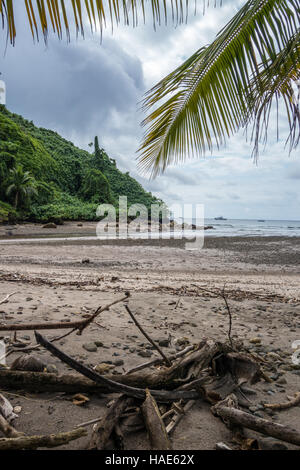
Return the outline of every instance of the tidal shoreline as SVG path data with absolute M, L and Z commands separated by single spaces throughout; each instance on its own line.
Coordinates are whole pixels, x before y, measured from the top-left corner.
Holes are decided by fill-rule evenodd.
M 260 403 L 280 403 L 299 391 L 300 368 L 294 367 L 291 360 L 293 342 L 300 339 L 300 237 L 209 237 L 206 232 L 204 249 L 196 251 L 183 250 L 181 246 L 154 246 L 142 241 L 120 246 L 116 242 L 105 244 L 100 241 L 76 240 L 65 242 L 53 240 L 38 244 L 32 240 L 28 244 L 8 236 L 9 244 L 0 244 L 0 299 L 15 291 L 7 303 L 0 305 L 7 323 L 72 321 L 85 318 L 101 305 L 105 305 L 123 296 L 125 291 L 131 291 L 130 307 L 151 337 L 157 340 L 171 339 L 165 353 L 173 353 L 177 338 L 186 338 L 187 342 L 196 343 L 206 336 L 221 341 L 227 341 L 228 316 L 223 300 L 213 293 L 225 289 L 232 314 L 232 337 L 242 340 L 247 348 L 268 360 L 275 353 L 278 360 L 271 359 L 274 369 L 274 381 L 269 384 L 262 381 L 255 387 L 256 393 L 251 400 L 251 405 L 268 420 L 268 414 L 260 408 Z M 82 336 L 71 335 L 59 342 L 59 346 L 68 354 L 92 367 L 105 363 L 118 373 L 145 362 L 140 352 L 147 350 L 152 359 L 155 355 L 128 316 L 123 305 L 117 305 L 101 315 L 98 325 L 91 325 Z M 18 392 L 18 396 L 8 395 L 14 406 L 22 406 L 22 411 L 17 421 L 18 429 L 28 434 L 45 434 L 72 429 L 76 425 L 104 413 L 110 397 L 89 396 L 90 402 L 84 407 L 76 407 L 67 395 L 44 394 L 24 397 Z M 217 441 L 230 442 L 231 434 L 217 418 L 212 417 L 208 404 L 200 401 L 183 420 L 179 430 L 173 434 L 173 449 L 198 449 L 214 449 Z M 280 423 L 299 428 L 300 407 L 277 413 L 271 418 Z M 63 364 L 41 348 L 33 354 L 55 366 L 60 373 L 70 373 Z M 147 435 L 142 433 L 130 437 L 129 448 L 142 449 L 147 447 Z M 68 449 L 83 449 L 89 438 L 85 437 L 68 445 Z M 33 332 L 19 333 L 18 337 L 27 343 L 35 344 Z M 87 352 L 84 346 L 95 341 L 104 343 L 93 352 Z M 58 235 L 65 236 L 68 225 L 56 228 Z M 21 350 L 8 357 L 8 365 L 21 354 Z M 47 339 L 57 335 L 57 331 L 45 331 Z M 20 225 L 23 237 L 29 236 Z

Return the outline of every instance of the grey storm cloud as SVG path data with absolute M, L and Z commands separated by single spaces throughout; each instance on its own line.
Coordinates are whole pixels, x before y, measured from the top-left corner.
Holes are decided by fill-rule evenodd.
M 114 112 L 121 113 L 135 112 L 136 104 L 143 92 L 143 74 L 141 64 L 139 60 L 128 55 L 111 40 L 106 41 L 105 46 L 101 47 L 96 41 L 91 40 L 74 44 L 55 44 L 46 49 L 40 46 L 34 47 L 27 47 L 23 44 L 13 50 L 9 50 L 1 67 L 7 84 L 7 107 L 44 126 L 52 127 L 67 134 L 74 130 L 84 134 L 90 129 L 100 128 L 106 133 Z

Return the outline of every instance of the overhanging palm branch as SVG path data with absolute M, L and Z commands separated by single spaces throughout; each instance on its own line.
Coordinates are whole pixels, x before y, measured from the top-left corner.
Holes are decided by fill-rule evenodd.
M 76 32 L 84 35 L 85 21 L 87 20 L 93 30 L 99 27 L 101 31 L 108 21 L 111 25 L 118 24 L 122 21 L 127 25 L 131 24 L 136 27 L 141 17 L 144 22 L 146 16 L 146 12 L 150 10 L 150 14 L 154 25 L 159 24 L 163 21 L 167 23 L 168 17 L 175 24 L 181 23 L 187 20 L 189 2 L 181 0 L 67 0 L 24 0 L 29 23 L 33 37 L 38 39 L 40 28 L 46 42 L 50 27 L 61 38 L 64 30 L 69 40 L 70 36 L 70 24 L 75 23 Z M 2 15 L 3 25 L 7 25 L 10 42 L 14 44 L 16 36 L 16 30 L 14 14 L 14 6 L 16 2 L 20 3 L 20 0 L 0 0 L 0 15 Z M 196 5 L 197 0 L 194 0 Z
M 264 95 L 270 82 L 272 64 L 275 75 L 274 80 L 278 77 L 279 82 L 285 77 L 286 90 L 281 86 L 281 94 L 287 97 L 291 90 L 287 80 L 294 80 L 292 72 L 299 69 L 300 57 L 299 48 L 294 48 L 291 54 L 291 43 L 299 33 L 300 13 L 298 0 L 249 0 L 245 5 L 221 31 L 210 45 L 199 50 L 180 67 L 158 83 L 146 96 L 143 107 L 147 110 L 154 106 L 158 106 L 143 122 L 147 129 L 140 151 L 139 166 L 144 171 L 152 171 L 152 177 L 164 170 L 170 164 L 186 158 L 194 154 L 201 155 L 213 148 L 213 142 L 218 147 L 231 135 L 249 120 L 249 115 L 259 111 L 254 107 L 250 98 L 257 93 L 260 98 Z M 281 56 L 291 67 L 276 64 L 276 59 Z M 263 76 L 268 70 L 270 78 L 263 83 Z M 291 74 L 283 73 L 287 68 L 291 70 Z
M 300 137 L 300 113 L 299 104 L 300 82 L 300 64 L 299 60 L 300 46 L 300 29 L 292 38 L 286 48 L 278 54 L 276 60 L 271 63 L 268 68 L 262 70 L 257 79 L 258 87 L 255 82 L 251 85 L 249 93 L 249 106 L 248 121 L 254 120 L 253 130 L 254 150 L 255 157 L 258 153 L 258 147 L 260 140 L 267 141 L 268 126 L 271 109 L 274 102 L 277 106 L 277 113 L 279 98 L 283 98 L 285 106 L 290 131 L 286 142 L 290 144 L 290 151 L 298 146 Z

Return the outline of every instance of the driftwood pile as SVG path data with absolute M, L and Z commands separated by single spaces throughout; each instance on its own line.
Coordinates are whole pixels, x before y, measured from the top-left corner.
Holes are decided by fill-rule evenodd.
M 126 449 L 126 437 L 131 433 L 147 429 L 151 449 L 160 450 L 172 449 L 171 437 L 174 430 L 196 402 L 200 400 L 210 403 L 213 414 L 221 419 L 232 432 L 241 449 L 259 448 L 258 440 L 246 438 L 244 430 L 248 429 L 300 446 L 300 432 L 288 427 L 256 416 L 246 411 L 249 406 L 247 394 L 251 392 L 250 386 L 262 379 L 269 380 L 261 368 L 261 364 L 257 358 L 244 350 L 241 344 L 233 342 L 229 333 L 229 340 L 223 343 L 207 338 L 168 357 L 145 331 L 126 303 L 126 308 L 134 323 L 158 352 L 161 357 L 140 365 L 120 375 L 101 375 L 66 354 L 53 343 L 58 340 L 74 332 L 81 334 L 97 318 L 100 313 L 118 302 L 128 301 L 129 292 L 124 297 L 102 308 L 84 320 L 71 323 L 21 324 L 11 325 L 0 323 L 0 331 L 35 330 L 37 345 L 26 349 L 30 350 L 42 346 L 79 374 L 67 375 L 58 375 L 44 372 L 37 362 L 19 358 L 10 369 L 0 369 L 0 381 L 1 389 L 49 392 L 108 394 L 117 394 L 104 416 L 79 425 L 69 432 L 46 436 L 25 436 L 14 428 L 12 423 L 16 416 L 8 400 L 0 394 L 0 430 L 5 437 L 0 439 L 0 450 L 33 449 L 64 445 L 87 434 L 86 428 L 93 424 L 93 430 L 88 449 Z M 36 330 L 70 329 L 69 333 L 49 341 Z M 300 403 L 300 394 L 288 403 L 268 405 L 265 408 L 285 409 Z M 226 443 L 218 443 L 215 448 L 232 450 Z

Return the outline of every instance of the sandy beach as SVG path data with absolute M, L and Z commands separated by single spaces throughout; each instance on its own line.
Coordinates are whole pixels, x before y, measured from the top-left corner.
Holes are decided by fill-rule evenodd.
M 255 386 L 256 394 L 251 397 L 252 412 L 267 418 L 268 414 L 260 404 L 282 402 L 299 391 L 300 377 L 300 366 L 292 363 L 292 343 L 300 338 L 300 237 L 233 237 L 219 238 L 206 236 L 204 247 L 201 251 L 187 251 L 178 244 L 166 244 L 103 242 L 96 240 L 78 240 L 35 242 L 32 237 L 53 237 L 53 230 L 27 224 L 16 228 L 12 235 L 7 235 L 7 227 L 0 227 L 0 299 L 13 292 L 17 292 L 0 309 L 7 323 L 69 321 L 82 318 L 96 309 L 120 297 L 128 290 L 131 294 L 129 305 L 148 333 L 156 340 L 170 338 L 170 345 L 164 349 L 169 353 L 176 352 L 176 339 L 184 337 L 191 343 L 196 343 L 206 336 L 226 342 L 228 327 L 228 316 L 223 299 L 213 294 L 225 288 L 233 318 L 232 337 L 241 339 L 250 351 L 257 352 L 273 364 L 273 383 L 261 381 Z M 149 350 L 149 357 L 154 358 L 156 354 L 133 324 L 123 305 L 119 304 L 102 314 L 98 321 L 87 329 L 82 336 L 72 335 L 61 341 L 59 345 L 65 352 L 93 367 L 103 362 L 112 364 L 112 370 L 120 373 L 145 361 L 140 355 L 141 351 Z M 72 429 L 76 425 L 103 414 L 111 396 L 89 396 L 90 400 L 84 407 L 75 406 L 69 396 L 61 394 L 33 394 L 17 391 L 7 395 L 14 406 L 20 405 L 22 410 L 15 424 L 17 429 L 28 434 L 40 434 Z M 173 449 L 214 449 L 217 442 L 231 442 L 231 432 L 210 413 L 209 405 L 199 401 L 172 435 Z M 86 236 L 95 233 L 95 224 L 83 222 L 82 227 L 74 222 L 55 228 L 55 237 Z M 299 407 L 273 413 L 272 420 L 299 429 L 300 411 Z M 59 372 L 69 371 L 62 363 L 41 348 L 33 353 L 50 364 L 54 364 Z M 146 433 L 130 436 L 127 449 L 147 448 Z M 68 449 L 85 449 L 88 438 L 84 437 L 68 445 Z M 17 337 L 29 344 L 34 342 L 32 332 L 19 332 Z M 95 352 L 88 352 L 84 346 L 93 341 L 103 342 Z M 9 365 L 21 353 L 13 353 L 6 359 Z M 58 335 L 53 331 L 45 331 L 48 338 Z M 23 238 L 31 238 L 31 243 L 21 242 Z M 1 338 L 13 335 L 0 333 Z

